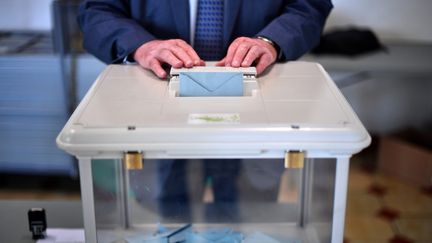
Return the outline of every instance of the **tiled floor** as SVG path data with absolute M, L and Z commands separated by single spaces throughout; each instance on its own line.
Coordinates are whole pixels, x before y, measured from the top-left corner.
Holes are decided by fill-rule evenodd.
M 351 168 L 349 186 L 345 235 L 345 242 L 353 243 L 362 242 L 389 242 L 394 243 L 417 242 L 432 242 L 432 195 L 426 190 L 410 185 L 391 177 L 378 173 L 372 173 L 362 169 L 354 164 Z

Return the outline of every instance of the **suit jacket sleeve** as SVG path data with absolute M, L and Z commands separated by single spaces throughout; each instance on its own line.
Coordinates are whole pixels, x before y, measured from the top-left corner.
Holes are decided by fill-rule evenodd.
M 83 46 L 86 50 L 98 58 L 106 63 L 121 63 L 124 58 L 144 43 L 156 38 L 136 22 L 130 15 L 128 0 L 106 0 L 102 1 L 92 0 L 88 0 L 81 3 L 77 19 L 84 36 Z
M 290 1 L 287 1 L 281 15 L 268 24 L 265 28 L 260 31 L 256 36 L 263 36 L 268 38 L 275 42 L 279 46 L 282 53 L 281 61 L 291 60 L 295 60 L 318 44 L 325 22 L 325 21 L 333 6 L 330 0 L 294 0 Z

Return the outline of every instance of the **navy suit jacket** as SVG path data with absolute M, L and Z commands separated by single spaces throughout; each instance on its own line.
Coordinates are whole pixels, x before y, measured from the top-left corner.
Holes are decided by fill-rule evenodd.
M 78 17 L 78 21 L 84 35 L 84 45 L 85 49 L 106 63 L 121 63 L 123 59 L 144 43 L 156 39 L 182 39 L 190 43 L 189 0 L 86 0 L 81 4 Z M 225 0 L 224 13 L 224 26 L 223 39 L 225 52 L 232 41 L 236 38 L 242 36 L 251 37 L 260 35 L 269 38 L 279 46 L 282 53 L 282 60 L 293 60 L 298 58 L 317 44 L 327 17 L 332 7 L 331 0 Z

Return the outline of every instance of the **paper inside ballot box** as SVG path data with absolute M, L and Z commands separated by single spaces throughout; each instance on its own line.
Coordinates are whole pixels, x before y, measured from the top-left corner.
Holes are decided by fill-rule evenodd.
M 239 72 L 182 72 L 179 74 L 180 80 L 179 96 L 186 97 L 194 97 L 217 96 L 243 96 L 243 74 Z

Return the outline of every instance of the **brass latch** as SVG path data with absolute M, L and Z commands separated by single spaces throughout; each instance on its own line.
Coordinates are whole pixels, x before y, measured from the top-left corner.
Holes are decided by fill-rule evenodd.
M 131 170 L 135 170 L 144 168 L 143 167 L 143 157 L 141 152 L 135 151 L 129 151 L 124 153 L 124 160 L 126 168 L 126 169 Z
M 284 165 L 287 170 L 289 168 L 294 169 L 299 169 L 303 168 L 304 164 L 304 152 L 298 151 L 287 151 L 285 154 L 285 161 Z

